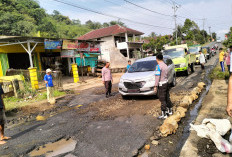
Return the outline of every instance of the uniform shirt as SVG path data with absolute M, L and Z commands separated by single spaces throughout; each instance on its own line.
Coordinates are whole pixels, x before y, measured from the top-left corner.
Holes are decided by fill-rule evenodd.
M 4 92 L 1 85 L 0 86 L 0 109 L 3 109 L 4 107 L 2 96 L 4 93 Z
M 223 51 L 219 53 L 219 62 L 225 61 L 224 60 L 224 52 Z
M 102 81 L 111 81 L 112 79 L 112 77 L 111 72 L 109 68 L 104 67 L 102 70 Z
M 157 87 L 159 84 L 159 82 L 167 82 L 168 80 L 168 66 L 163 62 L 162 62 L 156 66 L 155 77 L 155 86 Z
M 53 79 L 51 75 L 47 75 L 47 73 L 44 77 L 44 81 L 47 81 L 49 83 L 46 83 L 46 87 L 53 87 L 53 80 L 52 82 Z
M 127 66 L 127 70 L 130 70 L 128 69 L 132 66 L 128 64 Z
M 203 53 L 201 53 L 199 59 L 199 60 L 201 64 L 204 63 L 205 63 L 205 58 Z

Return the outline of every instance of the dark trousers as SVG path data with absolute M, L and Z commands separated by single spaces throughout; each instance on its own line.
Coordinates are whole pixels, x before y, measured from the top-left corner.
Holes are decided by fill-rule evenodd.
M 231 76 L 230 68 L 230 65 L 227 65 L 228 69 L 228 70 Z
M 202 62 L 201 67 L 202 70 L 205 69 L 204 62 L 203 64 Z
M 223 72 L 225 72 L 224 62 L 222 60 L 220 63 L 222 71 Z
M 110 95 L 111 93 L 112 85 L 111 81 L 105 81 L 104 83 L 105 87 L 106 95 Z
M 161 103 L 161 109 L 162 111 L 166 111 L 168 106 L 168 108 L 171 108 L 172 106 L 172 104 L 170 100 L 169 90 L 169 86 L 167 82 L 166 84 L 164 84 L 161 86 L 159 86 L 159 99 Z

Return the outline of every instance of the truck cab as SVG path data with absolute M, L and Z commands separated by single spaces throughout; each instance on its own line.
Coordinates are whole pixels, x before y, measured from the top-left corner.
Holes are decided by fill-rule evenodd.
M 190 54 L 188 51 L 188 49 L 187 44 L 183 44 L 181 45 L 172 46 L 166 47 L 165 46 L 165 50 L 163 52 L 164 55 L 169 55 L 172 59 L 175 65 L 175 71 L 178 72 L 183 72 L 187 75 L 190 75 L 192 71 L 193 72 L 195 71 L 196 55 L 194 54 Z
M 199 50 L 200 52 L 201 48 L 202 50 L 201 45 L 192 45 L 194 46 L 189 46 L 189 50 L 190 54 L 195 54 L 196 56 L 196 63 L 194 64 L 200 64 L 199 58 L 200 56 Z

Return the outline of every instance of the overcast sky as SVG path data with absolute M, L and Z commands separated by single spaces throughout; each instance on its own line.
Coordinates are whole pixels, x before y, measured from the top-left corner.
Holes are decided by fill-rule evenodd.
M 123 22 L 129 27 L 143 32 L 147 35 L 154 31 L 157 34 L 172 34 L 174 27 L 174 21 L 173 17 L 165 16 L 161 15 L 139 8 L 128 3 L 123 0 L 61 0 L 64 2 L 70 3 L 94 10 L 99 11 L 103 13 L 108 14 L 146 24 L 153 25 L 153 26 L 149 26 L 127 21 L 122 19 L 120 19 Z M 209 31 L 209 27 L 211 27 L 211 32 L 216 32 L 223 40 L 225 33 L 229 32 L 229 29 L 232 25 L 232 0 L 175 0 L 176 3 L 181 5 L 177 10 L 177 15 L 182 16 L 177 18 L 177 23 L 182 25 L 185 19 L 182 17 L 187 17 L 193 20 L 198 24 L 201 29 L 203 28 L 203 20 L 200 19 L 206 18 L 205 25 L 205 30 Z M 105 16 L 90 12 L 71 6 L 60 3 L 53 0 L 38 0 L 41 6 L 46 9 L 49 14 L 56 10 L 60 11 L 63 15 L 68 16 L 72 19 L 79 19 L 83 23 L 90 20 L 103 23 L 104 22 L 108 22 L 114 20 L 119 20 L 119 19 Z M 173 15 L 172 0 L 128 0 L 138 5 L 154 11 L 162 13 L 168 15 Z M 165 28 L 153 27 L 158 26 L 167 27 Z

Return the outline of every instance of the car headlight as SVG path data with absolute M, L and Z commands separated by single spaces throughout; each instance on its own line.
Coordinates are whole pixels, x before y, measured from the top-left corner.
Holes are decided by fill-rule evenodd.
M 147 82 L 151 82 L 155 81 L 155 76 L 148 78 Z
M 185 67 L 186 67 L 186 63 L 181 63 L 180 66 L 180 68 Z

